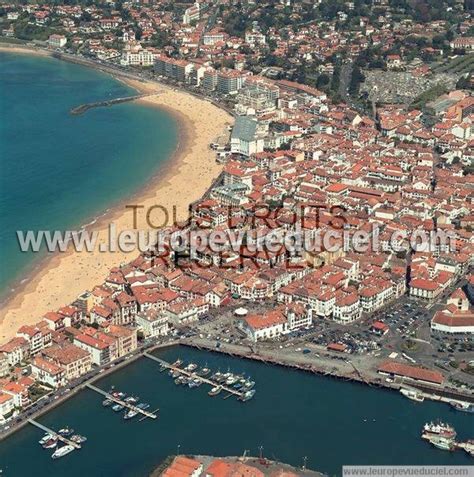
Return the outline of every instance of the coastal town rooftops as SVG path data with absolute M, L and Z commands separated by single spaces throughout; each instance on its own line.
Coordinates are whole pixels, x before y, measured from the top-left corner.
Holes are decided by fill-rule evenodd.
M 163 472 L 162 477 L 190 477 L 196 475 L 199 469 L 202 469 L 202 464 L 198 460 L 189 458 L 183 456 L 179 456 L 174 459 L 172 464 Z
M 408 378 L 419 381 L 427 382 L 433 384 L 441 385 L 444 381 L 444 376 L 439 372 L 419 367 L 391 361 L 388 361 L 379 366 L 378 371 L 379 373 Z
M 243 319 L 247 324 L 250 328 L 257 329 L 263 329 L 280 324 L 284 324 L 286 322 L 286 318 L 285 318 L 280 310 L 273 310 L 261 315 L 249 315 Z

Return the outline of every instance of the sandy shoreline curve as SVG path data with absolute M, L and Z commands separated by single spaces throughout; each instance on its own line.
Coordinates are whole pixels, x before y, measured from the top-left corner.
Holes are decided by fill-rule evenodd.
M 189 204 L 201 197 L 221 171 L 222 166 L 216 163 L 213 151 L 208 146 L 227 131 L 227 127 L 234 121 L 229 114 L 208 101 L 197 98 L 190 94 L 159 83 L 116 77 L 139 92 L 153 95 L 137 101 L 144 106 L 161 108 L 173 115 L 178 123 L 179 141 L 172 157 L 159 169 L 153 171 L 150 179 L 137 194 L 122 200 L 88 229 L 98 232 L 98 243 L 106 242 L 108 224 L 114 222 L 118 232 L 133 229 L 133 213 L 124 205 L 135 204 L 148 208 L 154 205 L 160 205 L 171 211 L 175 205 L 178 220 L 186 219 Z M 0 311 L 0 344 L 14 337 L 18 328 L 24 324 L 35 324 L 46 312 L 55 310 L 72 302 L 81 293 L 103 282 L 111 268 L 132 260 L 138 255 L 138 250 L 130 253 L 119 252 L 101 252 L 97 249 L 93 252 L 78 252 L 56 253 L 42 261 L 25 283 L 16 288 Z M 48 57 L 48 52 L 0 46 L 0 51 L 36 54 Z M 144 212 L 137 213 L 138 230 L 148 230 Z M 161 218 L 157 213 L 155 221 L 160 222 Z

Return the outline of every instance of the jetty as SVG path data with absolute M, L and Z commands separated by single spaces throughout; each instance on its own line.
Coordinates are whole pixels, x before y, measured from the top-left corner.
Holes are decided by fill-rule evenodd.
M 44 431 L 45 432 L 50 434 L 59 440 L 68 445 L 72 446 L 76 449 L 81 449 L 81 444 L 80 444 L 65 437 L 53 430 L 47 427 L 32 419 L 29 419 L 28 422 L 32 425 Z
M 152 412 L 142 409 L 133 404 L 132 404 L 114 396 L 108 392 L 105 391 L 89 383 L 84 386 L 104 396 L 111 401 L 115 402 L 117 404 L 141 414 L 145 418 L 149 418 L 154 419 L 158 418 L 156 413 L 159 409 Z
M 112 99 L 83 104 L 71 109 L 70 112 L 71 115 L 80 115 L 84 113 L 88 110 L 93 108 L 102 107 L 106 107 L 111 106 L 115 104 L 118 104 L 136 100 L 151 95 L 149 94 L 140 94 L 131 96 Z
M 221 384 L 208 378 L 199 375 L 194 372 L 188 371 L 177 366 L 175 366 L 155 356 L 149 354 L 145 352 L 143 356 L 159 363 L 162 367 L 173 371 L 189 378 L 198 378 L 200 381 L 213 387 L 220 386 L 222 390 L 227 392 L 231 395 L 237 396 L 239 398 L 243 398 L 245 394 L 245 391 L 241 391 L 231 387 L 224 384 Z

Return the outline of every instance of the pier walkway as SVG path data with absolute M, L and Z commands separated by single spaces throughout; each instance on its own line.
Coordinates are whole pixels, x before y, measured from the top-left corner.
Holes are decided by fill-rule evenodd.
M 222 390 L 234 395 L 238 397 L 243 397 L 245 393 L 237 390 L 224 384 L 219 383 L 205 377 L 201 376 L 195 372 L 190 372 L 175 366 L 161 359 L 149 354 L 146 351 L 143 356 L 157 362 L 165 368 L 169 369 L 191 378 L 196 378 L 200 380 L 204 383 L 208 384 L 214 387 L 221 386 Z
M 68 445 L 72 446 L 76 449 L 81 449 L 81 445 L 79 443 L 72 441 L 69 439 L 59 434 L 55 431 L 43 425 L 32 419 L 29 419 L 28 422 L 34 426 L 54 436 L 59 440 Z
M 104 396 L 108 399 L 129 409 L 139 413 L 148 418 L 155 419 L 157 418 L 156 411 L 157 413 L 158 409 L 153 412 L 150 412 L 146 410 L 142 409 L 119 398 L 115 397 L 111 394 L 89 383 L 86 386 L 86 387 Z

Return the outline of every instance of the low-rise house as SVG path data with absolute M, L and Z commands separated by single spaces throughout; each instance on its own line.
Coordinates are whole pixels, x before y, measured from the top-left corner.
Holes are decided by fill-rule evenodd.
M 17 336 L 25 339 L 29 342 L 30 350 L 30 355 L 35 355 L 48 346 L 52 345 L 52 337 L 51 330 L 46 322 L 43 321 L 34 326 L 25 325 L 20 328 L 17 332 Z
M 0 347 L 0 352 L 2 352 L 6 355 L 8 362 L 9 366 L 14 366 L 19 363 L 25 360 L 30 354 L 30 344 L 25 338 L 21 337 L 15 337 Z
M 39 382 L 47 385 L 55 389 L 62 386 L 66 384 L 66 374 L 64 369 L 56 364 L 41 357 L 37 356 L 33 360 L 31 364 L 31 372 L 33 377 Z

